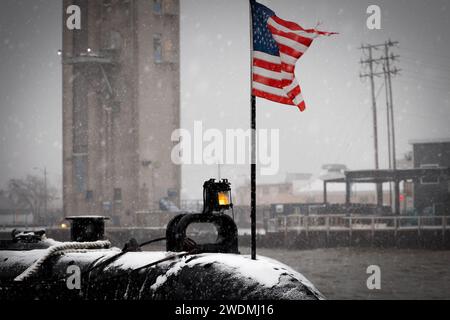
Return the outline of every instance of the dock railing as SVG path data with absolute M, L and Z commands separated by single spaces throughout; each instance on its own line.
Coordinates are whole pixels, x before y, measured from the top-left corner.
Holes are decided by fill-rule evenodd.
M 288 232 L 295 231 L 300 232 L 317 231 L 321 230 L 326 231 L 341 231 L 364 230 L 390 230 L 394 231 L 401 230 L 416 230 L 420 233 L 420 230 L 437 230 L 441 229 L 443 230 L 450 229 L 450 216 L 370 216 L 354 215 L 333 214 L 329 215 L 291 215 L 281 216 L 268 220 L 268 232 Z

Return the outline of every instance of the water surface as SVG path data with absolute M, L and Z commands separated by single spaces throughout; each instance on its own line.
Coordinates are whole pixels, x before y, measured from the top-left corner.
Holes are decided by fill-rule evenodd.
M 329 299 L 450 299 L 450 251 L 359 248 L 337 248 L 306 250 L 267 249 L 259 247 L 257 254 L 273 258 L 290 266 L 304 275 Z M 381 290 L 368 290 L 366 283 L 368 276 L 366 270 L 369 265 L 378 265 L 381 270 Z M 240 248 L 241 252 L 245 254 L 250 253 L 250 248 Z

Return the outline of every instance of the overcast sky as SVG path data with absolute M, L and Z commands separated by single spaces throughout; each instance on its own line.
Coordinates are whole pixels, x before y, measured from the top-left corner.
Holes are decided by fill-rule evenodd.
M 389 39 L 401 42 L 393 51 L 401 56 L 396 66 L 403 71 L 393 79 L 397 143 L 397 153 L 399 157 L 410 149 L 409 140 L 416 139 L 450 137 L 450 35 L 449 7 L 446 0 L 422 1 L 400 0 L 384 1 L 339 0 L 329 1 L 272 0 L 261 2 L 269 6 L 280 17 L 310 28 L 321 20 L 323 30 L 339 32 L 337 36 L 318 38 L 298 63 L 296 71 L 308 109 L 301 114 L 296 108 L 257 99 L 257 123 L 259 128 L 278 128 L 280 132 L 280 174 L 273 177 L 261 177 L 260 182 L 282 181 L 285 172 L 306 172 L 318 174 L 323 163 L 343 163 L 352 169 L 373 168 L 372 118 L 369 85 L 359 79 L 361 52 L 358 48 L 363 43 L 377 44 Z M 61 184 L 61 71 L 60 58 L 55 54 L 61 47 L 62 6 L 60 0 L 1 0 L 0 16 L 0 185 L 6 183 L 8 179 L 33 172 L 33 167 L 48 167 L 51 181 Z M 182 127 L 191 129 L 195 120 L 202 120 L 205 128 L 249 128 L 249 17 L 247 1 L 213 0 L 181 0 L 181 75 Z M 203 180 L 217 173 L 217 166 L 190 165 L 183 168 L 183 186 L 187 189 L 200 191 Z M 381 78 L 377 83 L 380 150 L 382 167 L 387 167 L 386 109 Z M 378 4 L 382 11 L 382 30 L 368 30 L 365 25 L 367 16 L 366 11 L 369 4 Z M 228 176 L 237 184 L 242 183 L 248 174 L 248 166 L 228 166 L 222 167 L 222 176 Z M 197 198 L 201 193 L 190 191 L 190 197 Z

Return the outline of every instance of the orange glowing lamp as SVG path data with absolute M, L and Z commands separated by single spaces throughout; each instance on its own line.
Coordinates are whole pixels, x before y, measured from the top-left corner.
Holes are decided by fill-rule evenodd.
M 210 179 L 204 183 L 204 208 L 203 213 L 222 212 L 225 210 L 232 208 L 231 192 L 231 188 L 230 184 L 227 179 L 223 179 L 220 181 L 215 181 L 215 179 Z

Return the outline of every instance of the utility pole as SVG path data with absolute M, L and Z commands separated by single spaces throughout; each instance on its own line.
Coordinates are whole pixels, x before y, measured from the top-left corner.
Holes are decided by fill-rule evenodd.
M 386 99 L 386 113 L 388 141 L 388 169 L 392 169 L 391 147 L 391 129 L 390 106 L 389 99 Z M 389 95 L 389 89 L 386 70 L 387 70 L 385 65 L 383 65 L 384 76 L 384 80 L 385 92 L 387 98 Z M 392 184 L 393 183 L 389 182 L 389 204 L 392 208 Z
M 374 159 L 375 169 L 379 169 L 378 146 L 378 137 L 377 118 L 376 101 L 374 76 L 376 76 L 373 66 L 375 61 L 372 53 L 373 47 L 369 45 L 367 46 L 362 46 L 361 49 L 364 50 L 368 50 L 368 59 L 360 62 L 363 64 L 367 64 L 369 67 L 369 73 L 359 75 L 362 78 L 369 77 L 370 79 L 371 90 L 372 102 L 373 128 L 374 140 Z
M 393 111 L 393 98 L 391 76 L 396 75 L 399 71 L 396 67 L 392 68 L 391 61 L 395 61 L 398 57 L 397 55 L 390 54 L 389 49 L 399 43 L 396 41 L 394 42 L 390 40 L 382 44 L 368 45 L 363 45 L 361 48 L 364 53 L 368 52 L 366 60 L 362 60 L 361 64 L 369 67 L 369 72 L 360 75 L 361 78 L 369 77 L 371 82 L 372 103 L 374 122 L 374 135 L 375 157 L 375 168 L 379 170 L 378 155 L 378 143 L 377 130 L 376 107 L 375 84 L 374 77 L 380 76 L 384 76 L 385 85 L 387 118 L 388 152 L 388 161 L 389 169 L 396 170 L 395 132 L 394 116 Z M 378 205 L 382 205 L 382 188 L 381 184 L 377 184 L 377 201 Z M 373 50 L 383 49 L 384 54 L 376 58 L 373 57 Z M 382 64 L 382 72 L 374 72 L 374 65 L 377 65 Z M 395 199 L 395 212 L 398 213 L 399 203 L 399 199 Z M 395 192 L 398 196 L 398 182 L 395 183 L 396 188 Z
M 388 103 L 389 107 L 389 111 L 391 128 L 390 129 L 391 134 L 392 150 L 392 165 L 394 170 L 396 170 L 396 156 L 395 135 L 395 128 L 393 108 L 393 98 L 392 87 L 391 74 L 397 74 L 399 70 L 397 68 L 391 69 L 390 60 L 394 61 L 399 56 L 389 55 L 389 48 L 399 43 L 390 41 L 389 41 L 384 43 L 385 51 L 385 71 L 388 89 L 389 96 L 386 96 L 386 100 L 390 102 Z
M 391 146 L 392 165 L 392 169 L 395 171 L 397 167 L 396 164 L 396 155 L 395 132 L 395 126 L 393 104 L 393 99 L 392 86 L 391 75 L 394 74 L 394 75 L 398 73 L 397 68 L 391 69 L 391 60 L 393 61 L 398 57 L 389 54 L 389 48 L 399 43 L 390 41 L 384 43 L 385 55 L 385 68 L 384 66 L 387 91 L 386 100 L 389 110 L 388 116 L 390 117 L 390 136 Z M 394 202 L 395 208 L 394 210 L 395 214 L 400 214 L 400 201 L 399 196 L 400 194 L 399 181 L 394 181 L 394 193 L 395 197 Z
M 377 117 L 376 102 L 375 87 L 374 76 L 376 76 L 373 66 L 375 61 L 374 61 L 372 52 L 374 47 L 369 45 L 367 46 L 362 46 L 361 48 L 364 52 L 364 50 L 368 50 L 368 59 L 365 61 L 361 61 L 362 64 L 367 64 L 369 67 L 369 73 L 360 75 L 361 78 L 369 77 L 370 79 L 371 90 L 372 102 L 373 129 L 374 141 L 374 159 L 375 169 L 378 170 L 379 168 L 378 145 L 378 138 Z M 382 205 L 382 185 L 379 183 L 377 183 L 377 205 Z

